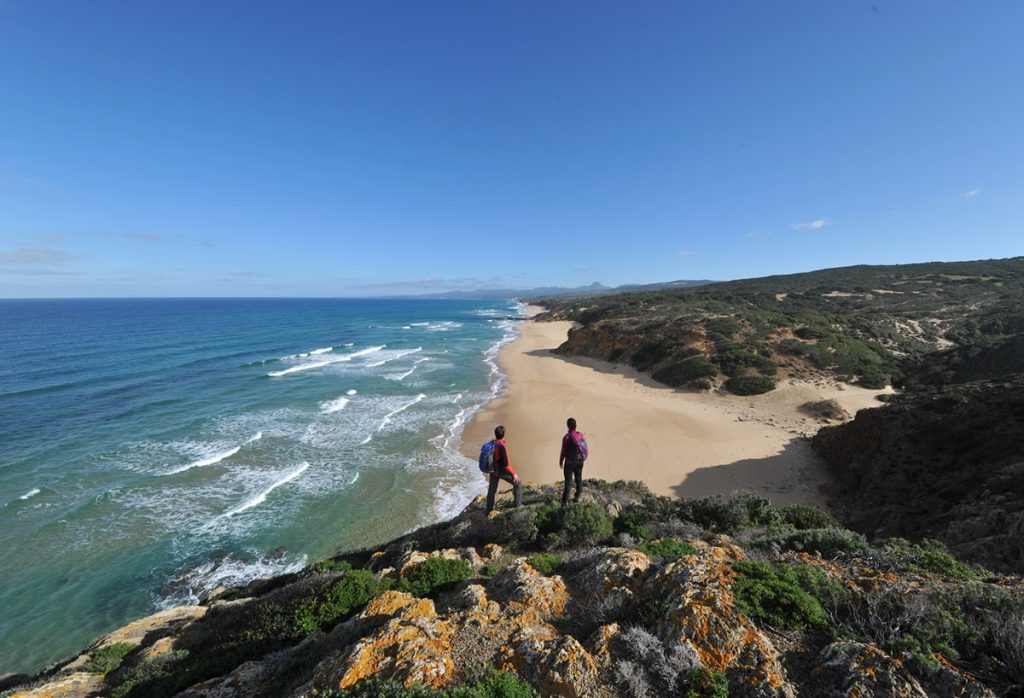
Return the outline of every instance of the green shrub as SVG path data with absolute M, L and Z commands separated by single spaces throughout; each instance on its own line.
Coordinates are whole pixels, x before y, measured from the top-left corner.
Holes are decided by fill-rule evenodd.
M 652 533 L 646 525 L 649 519 L 649 515 L 645 510 L 637 509 L 627 509 L 622 512 L 619 517 L 614 520 L 614 531 L 617 533 L 625 533 L 638 540 L 648 540 L 652 537 Z
M 714 377 L 718 374 L 718 367 L 703 357 L 695 356 L 663 366 L 652 374 L 652 378 L 670 387 L 680 387 L 692 381 Z
M 312 698 L 538 698 L 539 694 L 527 683 L 511 672 L 492 671 L 483 677 L 459 686 L 435 689 L 420 685 L 406 686 L 396 681 L 384 680 L 375 677 L 361 681 L 353 687 L 346 689 L 333 689 L 311 692 Z
M 882 558 L 891 565 L 904 568 L 916 572 L 937 574 L 967 580 L 974 580 L 979 578 L 986 572 L 979 567 L 963 562 L 952 556 L 941 542 L 927 539 L 918 544 L 912 544 L 903 539 L 896 538 L 887 540 L 881 549 Z
M 684 694 L 685 698 L 728 698 L 729 692 L 727 678 L 723 672 L 710 670 L 700 667 L 696 667 L 689 673 L 689 685 Z
M 753 494 L 743 493 L 730 498 L 719 495 L 682 501 L 679 509 L 683 518 L 688 518 L 706 529 L 733 534 L 751 526 L 765 526 L 773 524 L 777 520 L 777 515 L 767 499 Z
M 774 381 L 767 377 L 759 375 L 735 376 L 726 380 L 724 386 L 728 391 L 736 395 L 747 396 L 761 394 L 768 392 L 774 389 L 775 385 Z
M 398 586 L 399 590 L 407 592 L 415 596 L 424 597 L 431 595 L 438 589 L 464 581 L 472 576 L 472 570 L 468 562 L 462 559 L 447 559 L 440 557 L 431 557 L 423 562 L 416 565 L 404 573 Z
M 782 521 L 796 529 L 801 530 L 839 527 L 839 524 L 831 514 L 819 508 L 804 505 L 794 504 L 778 508 Z
M 541 540 L 547 540 L 552 536 L 557 534 L 562 529 L 565 512 L 560 506 L 552 504 L 538 508 L 533 516 L 533 524 L 536 531 L 536 537 Z
M 803 342 L 797 339 L 787 338 L 778 343 L 778 352 L 786 355 L 797 356 L 805 354 L 807 345 Z
M 527 562 L 535 569 L 542 574 L 546 576 L 551 576 L 556 568 L 561 564 L 561 559 L 558 555 L 550 554 L 538 554 L 528 558 Z
M 347 572 L 351 570 L 352 566 L 349 562 L 342 560 L 326 560 L 315 563 L 308 569 L 315 573 L 342 572 Z
M 881 368 L 871 367 L 867 367 L 861 370 L 858 383 L 862 387 L 870 389 L 884 389 L 889 382 L 889 377 Z
M 488 520 L 487 527 L 482 531 L 483 535 L 479 542 L 483 543 L 498 540 L 504 545 L 519 548 L 532 546 L 538 537 L 538 528 L 536 522 L 536 517 L 532 509 L 527 507 L 521 507 L 506 511 L 494 519 Z
M 513 673 L 501 671 L 493 671 L 486 676 L 473 682 L 469 686 L 457 687 L 449 691 L 450 698 L 538 698 L 539 694 L 534 690 L 532 686 Z
M 855 553 L 867 551 L 870 547 L 862 534 L 842 528 L 828 527 L 796 531 L 787 535 L 781 542 L 781 549 L 805 552 L 816 552 L 823 557 L 831 558 L 844 553 Z
M 805 327 L 801 327 L 794 330 L 794 335 L 800 338 L 808 340 L 817 339 L 823 339 L 831 336 L 833 331 L 829 328 L 820 326 L 809 326 Z
M 124 659 L 134 648 L 133 643 L 119 642 L 99 648 L 91 653 L 89 658 L 83 667 L 86 672 L 102 674 L 106 674 L 113 671 L 119 667 Z
M 695 554 L 696 550 L 693 546 L 686 542 L 670 538 L 665 538 L 660 540 L 649 542 L 639 547 L 640 551 L 653 558 L 660 558 L 664 560 L 675 560 L 685 555 Z
M 572 545 L 595 543 L 609 538 L 613 532 L 613 527 L 611 519 L 603 507 L 595 503 L 586 502 L 571 504 L 565 511 L 562 521 L 561 542 Z
M 801 586 L 814 577 L 814 573 L 806 570 L 796 570 L 797 565 L 777 568 L 767 562 L 753 561 L 741 561 L 734 564 L 738 576 L 733 586 L 736 604 L 747 616 L 758 619 L 772 626 L 787 629 L 797 629 L 809 626 L 825 626 L 828 621 L 828 616 L 818 599 Z M 816 584 L 823 588 L 827 585 L 827 581 L 817 580 Z
M 708 333 L 712 335 L 718 335 L 724 337 L 731 337 L 737 334 L 741 331 L 741 325 L 734 317 L 718 317 L 714 318 L 708 318 L 702 321 Z
M 168 655 L 163 655 L 136 665 L 124 672 L 119 683 L 114 687 L 110 694 L 111 698 L 127 698 L 136 686 L 165 679 L 171 676 L 171 667 L 175 661 L 180 661 L 189 655 L 188 650 L 176 650 Z
M 378 580 L 371 572 L 364 570 L 353 570 L 348 572 L 340 579 L 327 587 L 323 593 L 300 603 L 293 609 L 292 626 L 297 634 L 307 634 L 320 627 L 328 628 L 364 605 L 370 600 L 390 587 L 388 580 Z

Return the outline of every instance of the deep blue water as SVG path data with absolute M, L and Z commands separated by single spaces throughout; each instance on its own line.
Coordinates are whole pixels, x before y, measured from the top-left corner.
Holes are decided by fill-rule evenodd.
M 458 453 L 462 426 L 470 415 L 502 388 L 493 358 L 499 345 L 512 338 L 520 306 L 506 302 L 320 299 L 155 299 L 137 300 L 0 301 L 0 671 L 32 671 L 73 652 L 97 636 L 160 607 L 190 602 L 213 587 L 293 569 L 340 550 L 379 543 L 418 525 L 457 512 L 481 487 L 475 464 Z

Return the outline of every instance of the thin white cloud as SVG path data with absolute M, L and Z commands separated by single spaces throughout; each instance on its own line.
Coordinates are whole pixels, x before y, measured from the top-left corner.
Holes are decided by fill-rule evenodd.
M 790 228 L 794 230 L 818 230 L 831 223 L 832 222 L 824 218 L 820 218 L 809 221 L 800 223 L 794 223 L 790 225 Z
M 508 288 L 507 284 L 500 284 L 497 279 L 485 280 L 474 277 L 451 279 L 447 279 L 435 277 L 400 280 L 395 281 L 354 284 L 347 286 L 347 288 L 358 289 L 389 289 L 452 290 L 475 290 L 483 288 Z
M 975 188 L 968 191 L 963 194 L 964 197 L 972 199 L 976 197 L 981 194 L 982 190 L 981 188 Z
M 130 231 L 125 234 L 126 238 L 142 241 L 161 241 L 161 236 L 149 233 L 134 231 Z
M 690 257 L 699 256 L 703 255 L 703 251 L 693 250 L 681 250 L 676 252 L 676 255 L 680 257 Z
M 0 252 L 0 264 L 7 265 L 25 265 L 42 264 L 64 261 L 74 258 L 70 253 L 62 249 L 33 247 L 25 246 L 17 250 Z

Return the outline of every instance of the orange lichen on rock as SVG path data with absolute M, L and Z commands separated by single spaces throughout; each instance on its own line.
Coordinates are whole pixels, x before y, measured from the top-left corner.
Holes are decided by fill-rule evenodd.
M 390 611 L 395 614 L 385 625 L 361 640 L 344 653 L 336 664 L 332 662 L 327 667 L 321 666 L 322 672 L 315 680 L 316 685 L 347 689 L 365 678 L 373 676 L 399 681 L 406 685 L 422 684 L 437 688 L 451 681 L 455 673 L 455 667 L 451 657 L 451 639 L 453 630 L 450 624 L 438 618 L 433 602 L 428 599 L 418 599 L 402 592 L 391 591 L 372 601 L 373 608 L 367 607 L 363 613 L 366 617 L 384 615 Z

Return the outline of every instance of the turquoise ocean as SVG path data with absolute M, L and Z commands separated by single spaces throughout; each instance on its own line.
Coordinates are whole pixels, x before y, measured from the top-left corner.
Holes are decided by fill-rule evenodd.
M 293 570 L 337 552 L 380 543 L 418 526 L 453 515 L 485 488 L 473 461 L 459 454 L 462 427 L 472 414 L 503 390 L 503 378 L 494 360 L 500 346 L 514 338 L 523 308 L 510 301 L 315 299 L 156 299 L 148 300 L 32 300 L 0 302 L 0 671 L 31 672 L 73 653 L 99 635 L 159 609 L 197 601 L 214 588 Z

